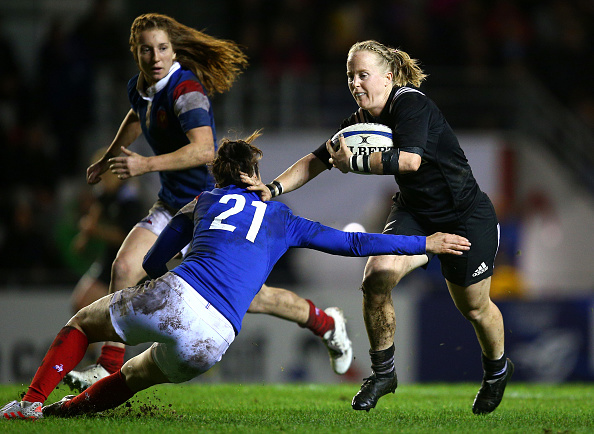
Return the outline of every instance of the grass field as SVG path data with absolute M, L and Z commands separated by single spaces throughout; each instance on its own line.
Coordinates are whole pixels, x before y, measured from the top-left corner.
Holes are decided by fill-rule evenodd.
M 351 397 L 359 389 L 357 384 L 328 385 L 298 384 L 266 385 L 208 384 L 191 383 L 184 385 L 165 385 L 141 392 L 126 405 L 102 414 L 66 419 L 46 419 L 34 421 L 0 420 L 0 433 L 130 433 L 151 431 L 155 433 L 186 432 L 252 432 L 347 433 L 351 432 L 370 433 L 400 432 L 405 433 L 482 433 L 486 432 L 541 433 L 594 433 L 594 385 L 575 384 L 559 385 L 509 384 L 503 403 L 495 412 L 486 416 L 474 416 L 470 408 L 478 385 L 464 384 L 430 384 L 402 385 L 395 394 L 381 398 L 376 409 L 369 412 L 354 412 L 350 406 Z M 0 385 L 0 405 L 17 398 L 25 390 L 24 386 Z M 48 403 L 58 400 L 70 391 L 61 385 L 49 398 Z

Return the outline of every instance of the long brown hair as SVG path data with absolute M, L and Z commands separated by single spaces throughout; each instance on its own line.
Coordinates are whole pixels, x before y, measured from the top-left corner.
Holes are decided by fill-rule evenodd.
M 225 138 L 221 140 L 216 157 L 211 166 L 212 173 L 218 186 L 223 187 L 232 184 L 240 186 L 244 185 L 240 178 L 240 172 L 244 172 L 249 176 L 258 175 L 259 172 L 258 163 L 263 154 L 261 150 L 251 144 L 255 139 L 261 135 L 261 130 L 257 130 L 248 137 L 244 139 L 232 140 Z
M 184 25 L 169 16 L 155 13 L 149 13 L 137 17 L 132 24 L 130 32 L 129 45 L 137 65 L 139 65 L 138 50 L 140 33 L 146 30 L 160 29 L 166 32 L 172 45 L 173 50 L 176 54 L 176 60 L 184 67 L 191 70 L 205 87 L 209 95 L 227 91 L 248 63 L 247 58 L 238 44 L 229 40 L 218 39 L 205 33 Z
M 427 76 L 419 66 L 419 61 L 412 58 L 404 51 L 386 46 L 374 40 L 368 40 L 355 43 L 350 49 L 348 53 L 349 58 L 354 52 L 366 50 L 374 53 L 380 62 L 385 68 L 393 73 L 393 81 L 395 86 L 403 86 L 410 84 L 416 87 L 420 86 Z

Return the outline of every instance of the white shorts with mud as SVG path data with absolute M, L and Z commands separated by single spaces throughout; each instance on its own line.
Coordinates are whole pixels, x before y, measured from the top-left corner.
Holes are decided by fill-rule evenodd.
M 137 286 L 124 289 L 115 293 L 110 304 L 110 310 L 112 325 L 119 336 L 127 345 L 135 345 L 148 342 L 155 342 L 151 348 L 153 358 L 159 368 L 171 382 L 176 383 L 187 381 L 207 371 L 220 360 L 236 336 L 230 322 L 185 281 L 173 273 L 169 272 L 160 278 L 146 282 Z

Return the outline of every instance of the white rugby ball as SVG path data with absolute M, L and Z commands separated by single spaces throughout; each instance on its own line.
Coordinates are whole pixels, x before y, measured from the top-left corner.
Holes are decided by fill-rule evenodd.
M 339 136 L 343 134 L 347 146 L 354 155 L 368 155 L 374 152 L 383 152 L 393 147 L 392 134 L 392 129 L 385 125 L 377 123 L 358 123 L 346 127 L 336 133 L 332 138 L 332 142 L 334 149 L 338 149 L 339 140 Z

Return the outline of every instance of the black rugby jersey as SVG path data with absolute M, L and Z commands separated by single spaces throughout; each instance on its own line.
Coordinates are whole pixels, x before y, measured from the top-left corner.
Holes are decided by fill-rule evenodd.
M 381 123 L 392 128 L 394 147 L 404 151 L 419 154 L 422 158 L 421 167 L 415 172 L 396 175 L 395 179 L 400 189 L 397 202 L 415 215 L 421 222 L 439 224 L 457 223 L 465 220 L 474 210 L 482 194 L 463 151 L 452 129 L 434 102 L 423 93 L 411 87 L 395 87 L 379 117 L 372 116 L 366 111 L 360 109 L 342 122 L 340 129 L 353 124 L 365 122 Z M 324 144 L 312 152 L 330 168 L 328 152 Z

